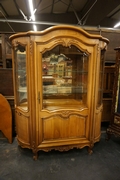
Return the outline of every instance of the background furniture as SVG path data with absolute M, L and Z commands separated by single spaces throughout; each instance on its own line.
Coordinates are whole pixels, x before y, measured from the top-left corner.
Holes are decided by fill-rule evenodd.
M 116 53 L 116 57 L 115 72 L 114 87 L 113 91 L 113 95 L 112 108 L 111 119 L 110 124 L 107 130 L 108 138 L 110 138 L 110 135 L 113 134 L 116 136 L 119 136 L 120 138 L 120 47 L 116 48 L 115 47 Z
M 4 96 L 0 94 L 0 129 L 8 140 L 10 144 L 11 142 L 12 144 L 12 114 L 10 106 L 8 102 Z
M 14 116 L 15 112 L 13 111 L 15 111 L 14 104 L 14 100 L 13 83 L 13 79 L 12 62 L 12 56 L 11 43 L 9 39 L 9 36 L 12 34 L 10 33 L 0 33 L 0 94 L 2 94 L 6 99 L 9 103 L 11 108 L 12 114 L 12 135 L 15 136 L 15 120 Z
M 102 122 L 110 122 L 111 118 L 112 105 L 113 95 L 114 82 L 115 72 L 115 63 L 106 63 L 105 66 L 104 73 L 104 77 L 103 82 L 104 80 L 103 87 L 103 109 L 102 118 Z

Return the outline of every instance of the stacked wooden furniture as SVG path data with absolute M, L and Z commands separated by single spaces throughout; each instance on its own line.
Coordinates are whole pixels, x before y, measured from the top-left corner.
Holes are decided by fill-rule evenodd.
M 92 150 L 94 143 L 100 141 L 101 129 L 101 120 L 103 105 L 102 106 L 103 84 L 104 55 L 109 40 L 99 35 L 92 35 L 78 27 L 62 25 L 63 26 L 55 26 L 40 32 L 33 32 L 19 33 L 11 36 L 10 39 L 12 41 L 13 51 L 14 90 L 15 94 L 15 111 L 17 135 L 17 139 L 20 145 L 24 148 L 31 148 L 34 154 L 33 158 L 37 160 L 37 152 L 40 150 L 48 151 L 54 149 L 62 151 L 71 149 L 75 147 L 78 148 L 82 148 L 88 146 L 88 152 L 92 154 Z
M 110 122 L 111 118 L 112 106 L 113 95 L 114 81 L 115 67 L 115 63 L 106 63 L 105 66 L 104 73 L 104 77 L 103 82 L 104 80 L 103 87 L 103 109 L 102 118 L 102 122 Z
M 108 138 L 109 139 L 112 134 L 116 136 L 119 136 L 120 138 L 120 47 L 116 48 L 115 47 L 116 53 L 116 57 L 115 72 L 114 87 L 113 91 L 113 95 L 112 108 L 111 119 L 110 124 L 107 130 Z
M 13 135 L 15 135 L 15 127 L 14 110 L 14 100 L 13 83 L 13 79 L 12 62 L 12 56 L 11 43 L 9 39 L 9 35 L 10 37 L 11 33 L 5 33 L 3 34 L 4 33 L 0 34 L 0 94 L 4 96 L 7 101 L 9 102 L 12 112 L 12 121 L 11 126 L 13 127 L 9 127 L 13 129 L 12 134 Z M 0 121 L 4 122 L 4 119 L 3 119 Z M 0 120 L 2 117 L 1 115 L 1 117 Z

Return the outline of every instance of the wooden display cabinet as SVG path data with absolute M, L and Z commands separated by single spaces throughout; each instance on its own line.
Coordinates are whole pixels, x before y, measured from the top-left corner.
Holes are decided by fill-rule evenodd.
M 48 151 L 53 149 L 62 151 L 71 149 L 75 147 L 80 148 L 87 146 L 90 154 L 95 143 L 100 140 L 101 130 L 101 118 L 103 106 L 102 103 L 102 97 L 104 58 L 104 54 L 109 40 L 99 35 L 92 35 L 78 27 L 62 25 L 63 26 L 55 26 L 47 29 L 41 32 L 33 32 L 19 33 L 11 36 L 10 38 L 12 42 L 13 50 L 14 89 L 15 97 L 16 128 L 17 130 L 17 139 L 20 145 L 24 148 L 31 148 L 34 154 L 33 158 L 37 160 L 37 152 L 40 150 Z
M 108 140 L 112 134 L 116 136 L 119 136 L 120 138 L 120 47 L 116 48 L 115 47 L 116 53 L 116 57 L 115 72 L 114 87 L 113 91 L 113 95 L 112 108 L 111 119 L 109 127 L 108 126 L 107 130 Z

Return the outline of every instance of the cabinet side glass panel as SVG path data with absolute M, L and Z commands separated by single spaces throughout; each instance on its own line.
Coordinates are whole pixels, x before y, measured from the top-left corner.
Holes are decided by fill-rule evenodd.
M 87 93 L 88 73 L 88 60 L 89 58 L 87 54 L 76 47 L 74 46 L 68 47 L 64 47 L 61 45 L 57 46 L 51 50 L 47 51 L 43 54 L 42 55 L 42 71 L 43 91 L 43 106 L 44 108 L 48 106 L 77 106 L 82 104 L 86 104 L 87 98 Z
M 28 108 L 27 105 L 28 104 L 27 101 L 27 83 L 26 68 L 26 53 L 25 48 L 22 48 L 22 52 L 21 49 L 18 48 L 15 52 L 15 69 L 16 85 L 16 92 L 17 102 L 17 106 L 19 106 L 25 110 L 29 109 Z

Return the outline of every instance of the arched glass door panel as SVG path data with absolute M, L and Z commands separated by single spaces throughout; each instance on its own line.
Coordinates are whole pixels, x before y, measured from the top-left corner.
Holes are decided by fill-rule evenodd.
M 43 91 L 43 107 L 54 106 L 77 106 L 83 104 L 87 105 L 86 104 L 87 98 L 87 92 L 88 86 L 87 88 L 88 80 L 88 63 L 89 57 L 87 54 L 76 47 L 72 45 L 71 47 L 64 47 L 61 45 L 57 46 L 51 50 L 45 52 L 42 56 L 42 71 Z

